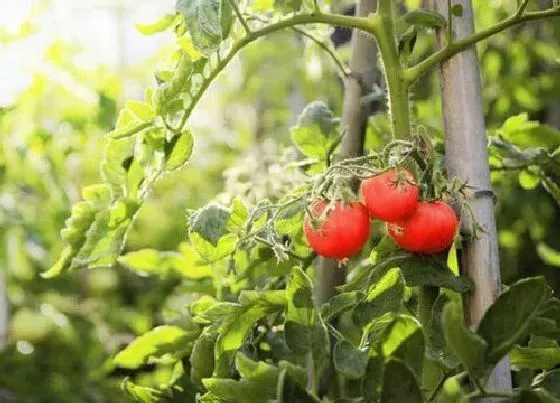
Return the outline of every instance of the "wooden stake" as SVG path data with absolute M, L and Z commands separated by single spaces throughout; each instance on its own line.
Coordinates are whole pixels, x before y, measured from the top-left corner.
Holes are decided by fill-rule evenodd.
M 480 70 L 475 48 L 473 47 L 442 63 L 441 72 L 442 103 L 445 131 L 446 164 L 449 178 L 455 177 L 474 186 L 474 195 L 470 202 L 476 221 L 484 228 L 477 238 L 464 246 L 460 253 L 460 263 L 461 271 L 469 276 L 475 284 L 475 291 L 464 298 L 465 319 L 470 328 L 476 328 L 486 310 L 500 293 L 500 272 L 496 225 L 494 216 L 493 195 L 490 191 L 491 187 L 488 160 L 488 139 L 486 134 L 482 103 Z M 462 17 L 452 17 L 452 40 L 457 40 L 474 33 L 472 0 L 451 0 L 449 4 L 462 6 Z M 497 366 L 486 385 L 487 391 L 510 391 L 512 386 L 508 360 L 506 356 Z M 448 14 L 448 0 L 434 0 L 437 11 L 446 17 Z M 462 217 L 463 229 L 471 229 L 470 217 L 465 213 Z M 443 29 L 439 35 L 440 43 L 443 47 L 447 40 L 447 30 Z
M 371 90 L 378 70 L 376 66 L 377 48 L 374 41 L 363 33 L 355 29 L 352 33 L 352 40 L 351 44 L 352 50 L 351 59 L 349 65 L 352 75 L 345 80 L 342 122 L 347 131 L 340 145 L 340 158 L 344 158 L 356 156 L 363 154 L 363 145 L 367 120 L 371 113 L 370 103 L 362 103 L 362 97 Z M 338 267 L 338 261 L 319 257 L 317 266 L 316 297 L 318 305 L 325 303 L 335 292 L 335 287 L 343 283 L 345 278 L 345 270 Z M 375 11 L 377 0 L 359 0 L 357 6 L 355 15 L 366 16 Z

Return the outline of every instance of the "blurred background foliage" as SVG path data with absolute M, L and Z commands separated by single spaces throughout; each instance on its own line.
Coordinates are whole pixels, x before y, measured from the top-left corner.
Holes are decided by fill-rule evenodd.
M 139 275 L 123 267 L 74 272 L 48 281 L 39 275 L 50 266 L 62 248 L 59 233 L 82 186 L 97 182 L 105 134 L 114 126 L 116 114 L 125 97 L 140 99 L 154 72 L 173 50 L 171 36 L 144 37 L 134 31 L 133 22 L 172 10 L 173 2 L 144 1 L 135 9 L 130 2 L 81 1 L 104 15 L 85 24 L 90 39 L 81 42 L 80 12 L 68 1 L 24 1 L 30 11 L 15 24 L 0 25 L 0 60 L 13 54 L 27 56 L 27 69 L 13 77 L 6 73 L 0 77 L 1 106 L 0 111 L 0 270 L 2 294 L 7 294 L 9 325 L 0 357 L 0 402 L 118 402 L 126 400 L 119 387 L 126 371 L 113 367 L 112 358 L 124 344 L 158 324 L 175 321 L 187 302 L 181 291 L 189 287 L 174 274 L 164 273 L 158 276 Z M 327 102 L 332 109 L 340 113 L 343 86 L 331 61 L 314 43 L 288 30 L 263 39 L 260 46 L 251 46 L 218 78 L 192 118 L 191 127 L 196 139 L 194 155 L 187 169 L 166 177 L 158 184 L 128 238 L 127 251 L 149 248 L 173 251 L 186 239 L 185 209 L 196 208 L 213 199 L 228 201 L 235 195 L 259 199 L 290 185 L 290 178 L 283 174 L 279 166 L 290 142 L 289 129 L 307 102 L 317 99 Z M 484 85 L 484 105 L 489 133 L 516 136 L 520 147 L 560 145 L 558 135 L 541 125 L 537 128 L 522 117 L 510 122 L 515 130 L 501 128 L 509 117 L 518 115 L 560 128 L 560 24 L 548 21 L 519 27 L 478 46 Z M 523 276 L 544 274 L 556 290 L 560 288 L 560 213 L 552 196 L 544 190 L 538 170 L 531 166 L 520 169 L 497 169 L 492 173 L 496 202 L 503 281 L 508 284 Z M 414 89 L 413 100 L 417 130 L 427 130 L 442 137 L 438 74 L 431 74 Z M 515 2 L 475 0 L 477 28 L 488 27 L 512 11 Z M 156 387 L 170 380 L 172 366 L 147 364 L 134 379 L 136 384 Z M 376 103 L 378 113 L 369 119 L 367 146 L 381 145 L 388 132 L 382 101 Z M 435 45 L 432 33 L 422 34 L 410 60 L 418 59 Z M 57 21 L 60 12 L 74 23 L 58 33 L 44 27 Z M 346 38 L 348 33 L 338 30 L 329 33 L 337 45 Z M 331 7 L 340 13 L 352 5 L 348 2 L 333 1 Z M 418 8 L 420 0 L 406 0 L 401 7 Z M 338 46 L 343 58 L 349 57 L 348 42 Z M 17 9 L 20 5 L 5 0 L 2 9 Z

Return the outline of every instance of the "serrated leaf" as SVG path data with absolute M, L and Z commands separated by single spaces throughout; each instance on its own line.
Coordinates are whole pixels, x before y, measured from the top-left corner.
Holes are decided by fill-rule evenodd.
M 317 157 L 321 160 L 325 160 L 330 147 L 335 138 L 334 133 L 333 113 L 323 102 L 315 101 L 306 106 L 299 117 L 296 125 L 291 130 L 292 139 L 297 148 L 307 157 Z
M 123 368 L 134 369 L 139 367 L 147 362 L 150 357 L 154 357 L 161 356 L 167 353 L 175 352 L 184 347 L 186 343 L 193 340 L 198 336 L 198 332 L 188 332 L 176 326 L 163 325 L 155 328 L 149 332 L 138 337 L 123 350 L 117 354 L 114 360 L 115 365 Z
M 166 30 L 173 25 L 177 17 L 173 14 L 166 14 L 154 22 L 149 24 L 135 23 L 135 26 L 138 31 L 139 32 L 144 35 L 151 35 L 162 32 Z
M 171 171 L 179 169 L 191 158 L 194 142 L 193 136 L 189 130 L 185 130 L 180 134 L 172 138 L 171 141 L 165 143 L 165 149 L 164 153 L 165 157 L 165 168 L 167 171 Z
M 214 203 L 210 203 L 192 214 L 189 220 L 189 232 L 198 234 L 202 238 L 210 242 L 213 246 L 217 246 L 220 239 L 227 231 L 227 225 L 231 212 L 225 207 Z
M 426 9 L 420 9 L 409 12 L 403 16 L 404 21 L 411 25 L 417 25 L 422 26 L 428 28 L 440 28 L 446 26 L 446 20 L 444 16 L 434 11 Z
M 259 304 L 250 306 L 244 306 L 233 314 L 226 317 L 219 330 L 219 336 L 216 344 L 215 355 L 216 359 L 215 363 L 214 376 L 219 377 L 229 376 L 235 355 L 237 351 L 243 344 L 253 326 L 262 318 L 280 309 L 279 307 L 267 304 L 266 305 Z
M 537 121 L 530 121 L 527 113 L 523 113 L 518 115 L 508 118 L 497 132 L 504 140 L 520 147 L 557 147 L 560 143 L 560 131 L 550 126 L 542 124 Z
M 176 11 L 182 13 L 187 27 L 189 31 L 194 45 L 204 54 L 208 55 L 218 48 L 219 44 L 228 36 L 232 21 L 232 7 L 228 0 L 176 0 Z
M 383 385 L 382 389 L 381 402 L 423 403 L 422 394 L 412 371 L 405 363 L 396 359 L 392 358 L 387 361 L 385 368 Z
M 413 256 L 402 261 L 398 265 L 405 280 L 406 285 L 410 287 L 423 286 L 432 286 L 448 288 L 459 293 L 463 293 L 471 291 L 474 287 L 472 282 L 467 276 L 456 276 L 447 266 L 446 262 L 438 260 L 438 257 L 427 257 Z
M 128 170 L 133 159 L 136 140 L 132 137 L 115 140 L 109 140 L 106 146 L 104 159 L 101 164 L 101 170 L 104 181 L 111 186 L 113 194 L 117 196 L 124 194 L 124 189 L 127 183 L 127 178 Z
M 539 308 L 549 297 L 544 277 L 534 277 L 521 280 L 511 286 L 506 292 L 502 293 L 486 312 L 479 325 L 478 332 L 488 344 L 487 359 L 494 364 L 514 345 L 520 342 L 527 332 L 531 320 L 538 315 Z
M 488 347 L 487 343 L 483 338 L 467 329 L 464 323 L 463 316 L 460 311 L 460 306 L 455 303 L 449 303 L 443 308 L 442 317 L 442 323 L 443 333 L 446 343 L 453 355 L 459 359 L 465 368 L 471 373 L 477 376 L 483 376 L 485 369 L 485 358 Z
M 376 318 L 390 312 L 399 312 L 404 295 L 405 285 L 399 269 L 393 268 L 388 271 L 375 285 L 370 288 L 366 296 L 365 300 L 358 304 L 354 309 L 352 315 L 353 320 L 357 325 L 362 327 Z
M 555 367 L 556 365 L 560 364 L 560 348 L 529 348 L 517 346 L 514 346 L 509 353 L 511 365 L 519 369 L 525 368 L 538 370 L 541 369 L 548 370 Z
M 119 200 L 111 205 L 109 209 L 103 210 L 97 213 L 96 217 L 87 231 L 84 243 L 76 255 L 72 260 L 70 269 L 85 267 L 89 268 L 108 267 L 114 265 L 124 245 L 126 234 L 138 209 L 139 205 L 128 200 Z
M 336 371 L 349 379 L 361 379 L 365 374 L 369 358 L 369 352 L 355 347 L 348 341 L 344 340 L 335 344 L 333 355 L 333 360 Z

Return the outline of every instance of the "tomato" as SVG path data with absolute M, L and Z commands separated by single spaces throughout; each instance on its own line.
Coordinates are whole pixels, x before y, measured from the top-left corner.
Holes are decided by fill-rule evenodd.
M 408 251 L 421 253 L 432 254 L 440 252 L 446 249 L 452 245 L 458 225 L 458 221 L 454 211 L 449 205 L 443 202 L 438 201 L 433 203 L 425 202 L 420 202 L 414 214 L 406 220 L 387 224 L 389 236 L 403 249 Z
M 383 173 L 364 180 L 361 185 L 361 192 L 364 203 L 368 209 L 372 217 L 385 221 L 392 222 L 403 220 L 407 218 L 413 214 L 417 208 L 419 195 L 419 190 L 412 173 L 407 170 L 402 169 L 393 169 Z
M 314 251 L 318 254 L 325 257 L 339 259 L 339 260 L 350 257 L 358 253 L 369 238 L 370 230 L 370 219 L 368 211 L 363 204 L 357 202 L 351 203 L 345 203 L 341 201 L 336 201 L 334 209 L 331 210 L 325 220 L 321 224 L 320 228 L 314 229 L 311 224 L 311 218 L 307 213 L 304 219 L 304 232 L 307 240 Z M 329 203 L 325 201 L 319 201 L 312 205 L 311 210 L 314 216 L 318 218 L 328 205 Z

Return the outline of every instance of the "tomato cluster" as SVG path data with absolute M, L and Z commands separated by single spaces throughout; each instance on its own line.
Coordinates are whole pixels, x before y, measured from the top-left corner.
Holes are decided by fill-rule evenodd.
M 402 249 L 417 253 L 431 254 L 438 253 L 450 247 L 454 240 L 458 225 L 457 217 L 451 207 L 443 201 L 428 202 L 419 200 L 419 190 L 413 175 L 405 169 L 396 168 L 362 181 L 360 189 L 363 203 L 358 202 L 346 203 L 337 200 L 329 211 L 325 211 L 330 204 L 326 201 L 318 201 L 311 206 L 310 213 L 306 214 L 304 221 L 304 232 L 309 243 L 317 254 L 328 258 L 343 259 L 353 256 L 359 252 L 369 237 L 371 219 L 377 219 L 387 222 L 388 234 Z

